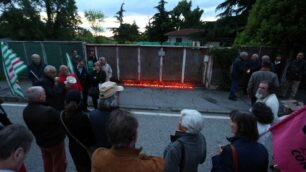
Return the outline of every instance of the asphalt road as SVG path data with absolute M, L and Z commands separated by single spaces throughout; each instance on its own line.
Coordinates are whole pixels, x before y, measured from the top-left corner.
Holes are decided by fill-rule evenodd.
M 146 112 L 135 111 L 136 116 L 139 121 L 138 137 L 138 141 L 137 146 L 140 147 L 141 146 L 146 153 L 157 156 L 162 156 L 164 150 L 167 145 L 170 141 L 169 136 L 174 133 L 177 125 L 178 119 L 178 114 L 160 113 L 152 111 Z M 216 116 L 208 116 L 204 114 L 205 122 L 205 127 L 202 132 L 206 138 L 207 146 L 207 156 L 206 160 L 199 168 L 200 172 L 206 171 L 210 171 L 211 167 L 211 158 L 217 151 L 217 145 L 222 144 L 227 144 L 226 137 L 231 135 L 230 130 L 228 124 L 228 118 L 226 115 Z M 38 147 L 35 142 L 34 142 L 29 153 L 25 162 L 27 168 L 29 172 L 43 172 L 43 167 L 42 160 L 39 148 Z M 23 105 L 9 104 L 4 104 L 3 107 L 4 107 L 13 123 L 17 123 L 25 125 L 22 117 Z M 67 145 L 68 141 L 66 139 L 66 151 L 68 159 L 68 172 L 74 172 L 75 168 L 69 153 Z

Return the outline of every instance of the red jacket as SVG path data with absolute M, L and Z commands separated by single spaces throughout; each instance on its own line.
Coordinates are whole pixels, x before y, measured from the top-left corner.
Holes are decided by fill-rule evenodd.
M 75 74 L 71 73 L 67 76 L 70 76 L 71 76 L 76 78 L 77 82 L 74 84 L 72 84 L 70 89 L 73 89 L 81 92 L 83 89 L 80 83 L 80 82 Z M 61 84 L 65 85 L 65 82 L 67 77 L 66 75 L 62 74 L 59 75 L 59 81 L 57 81 Z

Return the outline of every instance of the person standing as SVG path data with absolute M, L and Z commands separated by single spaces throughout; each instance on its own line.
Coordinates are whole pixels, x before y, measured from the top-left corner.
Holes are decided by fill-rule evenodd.
M 111 112 L 119 108 L 119 102 L 120 104 L 119 96 L 120 92 L 124 90 L 124 88 L 123 87 L 118 85 L 114 82 L 107 81 L 100 86 L 100 96 L 98 105 L 98 109 L 96 109 L 90 112 L 89 116 L 95 135 L 98 147 L 103 147 L 110 148 L 111 146 L 107 138 L 106 131 L 107 126 L 109 117 Z
M 274 63 L 274 72 L 277 74 L 279 82 L 280 83 L 282 82 L 282 78 L 284 67 L 285 67 L 284 62 L 282 59 L 281 55 L 277 55 L 275 58 L 273 65 Z
M 272 122 L 277 122 L 279 118 L 278 119 L 279 106 L 279 102 L 277 97 L 275 93 L 275 87 L 273 83 L 269 81 L 261 81 L 258 87 L 258 89 L 256 93 L 257 101 L 255 102 L 261 102 L 267 105 L 272 111 L 274 117 L 274 121 Z
M 71 55 L 71 59 L 74 69 L 76 69 L 78 64 L 83 58 L 79 55 L 77 50 L 75 49 L 74 48 L 71 52 L 72 54 Z
M 43 71 L 46 65 L 42 62 L 41 57 L 37 54 L 32 54 L 31 59 L 31 64 L 29 64 L 27 68 L 28 70 L 28 78 L 32 83 L 32 85 L 36 82 L 40 80 L 43 75 L 44 72 Z
M 88 92 L 90 85 L 90 76 L 85 67 L 85 61 L 83 60 L 81 60 L 78 65 L 77 68 L 76 73 L 77 77 L 79 80 L 83 90 L 82 91 L 82 103 L 83 111 L 85 112 L 89 112 L 88 108 Z
M 289 65 L 287 69 L 286 77 L 286 81 L 284 89 L 283 96 L 286 97 L 287 95 L 288 90 L 289 92 L 289 97 L 290 99 L 294 99 L 299 88 L 299 86 L 303 77 L 306 73 L 306 62 L 304 59 L 304 54 L 303 52 L 299 52 L 296 57 Z
M 23 118 L 27 126 L 32 132 L 41 151 L 44 165 L 44 172 L 65 172 L 67 165 L 65 149 L 64 141 L 65 137 L 65 133 L 60 121 L 60 114 L 57 110 L 52 107 L 45 104 L 46 98 L 46 94 L 43 88 L 39 86 L 35 86 L 27 89 L 26 93 L 28 100 L 28 104 L 23 111 Z
M 102 70 L 105 71 L 106 75 L 106 81 L 110 81 L 110 80 L 112 77 L 112 69 L 111 67 L 107 62 L 105 57 L 100 57 L 99 60 Z
M 65 65 L 61 65 L 59 69 L 59 72 L 58 83 L 65 86 L 66 89 L 64 93 L 65 94 L 69 89 L 73 89 L 81 92 L 83 88 L 82 87 L 80 82 L 76 76 L 75 74 L 70 72 L 68 67 Z M 71 81 L 70 82 L 68 78 L 72 78 L 73 80 Z
M 92 50 L 90 50 L 90 52 L 87 57 L 87 68 L 89 73 L 92 73 L 94 67 L 93 67 L 96 62 L 97 62 L 97 58 L 94 51 Z
M 232 65 L 231 78 L 231 85 L 230 90 L 229 99 L 235 101 L 237 100 L 236 92 L 240 81 L 242 77 L 246 72 L 245 60 L 247 59 L 248 55 L 248 53 L 246 52 L 241 52 L 239 55 L 239 57 L 237 57 Z
M 38 81 L 34 83 L 34 86 L 40 86 L 44 88 L 46 95 L 46 104 L 60 111 L 64 108 L 64 96 L 63 96 L 65 88 L 64 89 L 64 85 L 61 84 L 60 85 L 56 76 L 56 69 L 55 67 L 51 65 L 47 65 L 44 69 L 44 74 L 42 78 Z
M 211 172 L 224 172 L 228 171 L 239 172 L 268 172 L 269 157 L 267 149 L 261 144 L 257 142 L 259 136 L 257 128 L 257 124 L 255 116 L 249 113 L 245 113 L 237 111 L 232 111 L 230 114 L 230 123 L 229 123 L 232 134 L 233 132 L 233 137 L 226 139 L 231 143 L 225 146 L 220 144 L 219 148 L 219 154 L 212 157 L 212 168 Z
M 261 66 L 260 62 L 258 58 L 258 54 L 252 54 L 251 58 L 248 61 L 247 59 L 246 65 L 246 69 L 247 69 L 244 80 L 244 90 L 243 90 L 246 95 L 247 93 L 247 89 L 249 80 L 252 74 L 257 71 L 261 68 Z
M 92 128 L 87 114 L 82 112 L 81 101 L 81 93 L 75 90 L 69 90 L 66 95 L 65 102 L 65 106 L 64 110 L 61 114 L 61 121 L 64 128 L 69 139 L 69 150 L 76 168 L 76 171 L 81 172 L 91 172 L 91 161 L 87 151 L 91 149 L 96 147 L 96 143 Z
M 178 125 L 178 131 L 176 131 L 175 135 L 171 136 L 171 142 L 167 147 L 164 152 L 164 158 L 166 163 L 165 172 L 198 172 L 198 165 L 204 163 L 207 154 L 205 137 L 201 133 L 201 131 L 204 126 L 204 121 L 202 115 L 198 111 L 190 109 L 183 109 L 181 112 L 181 116 Z
M 102 70 L 99 62 L 96 62 L 94 65 L 94 70 L 90 76 L 90 83 L 89 94 L 92 98 L 93 105 L 96 110 L 97 108 L 97 101 L 99 97 L 99 86 L 100 82 L 101 84 L 105 82 L 106 80 L 106 75 L 104 71 Z
M 250 81 L 249 79 L 247 91 L 250 98 L 251 98 L 251 102 L 253 106 L 257 99 L 256 96 L 255 96 L 259 86 L 260 82 L 264 81 L 268 81 L 273 83 L 274 85 L 274 87 L 278 88 L 279 86 L 278 78 L 276 74 L 273 72 L 271 72 L 271 62 L 269 61 L 263 61 L 262 64 L 260 71 L 254 72 L 251 76 Z

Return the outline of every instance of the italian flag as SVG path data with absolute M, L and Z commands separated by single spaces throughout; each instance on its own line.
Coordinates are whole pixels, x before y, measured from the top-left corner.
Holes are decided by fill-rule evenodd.
M 26 70 L 26 66 L 23 61 L 22 62 L 18 56 L 10 49 L 8 47 L 4 42 L 0 42 L 1 51 L 2 55 L 2 59 L 4 74 L 6 78 L 10 91 L 13 96 L 21 97 L 24 98 L 24 95 L 21 88 L 18 84 L 17 81 L 18 77 L 17 75 L 23 71 L 25 68 Z

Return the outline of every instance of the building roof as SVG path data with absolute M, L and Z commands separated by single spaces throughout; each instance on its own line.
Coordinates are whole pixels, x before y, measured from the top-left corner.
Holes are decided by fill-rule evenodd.
M 164 35 L 169 36 L 189 36 L 189 35 L 205 31 L 200 29 L 194 29 L 190 28 L 188 29 L 183 29 L 176 31 L 169 32 Z

